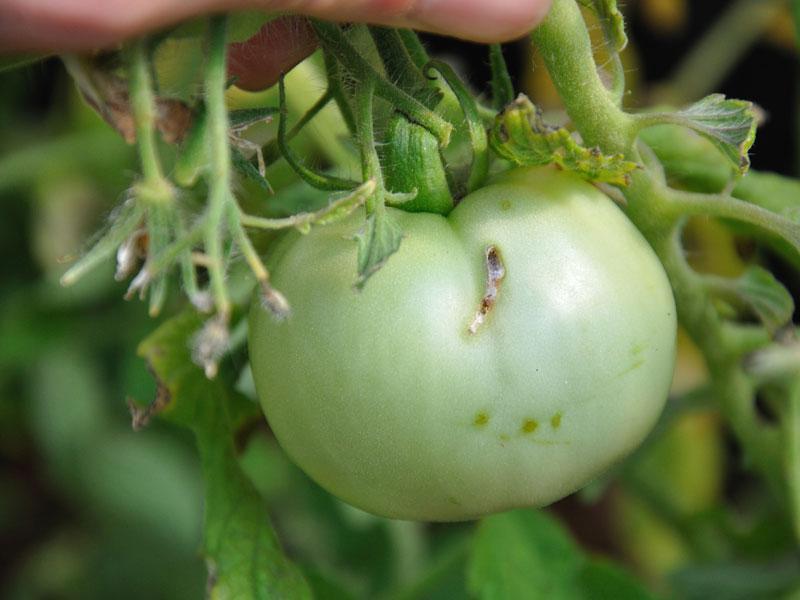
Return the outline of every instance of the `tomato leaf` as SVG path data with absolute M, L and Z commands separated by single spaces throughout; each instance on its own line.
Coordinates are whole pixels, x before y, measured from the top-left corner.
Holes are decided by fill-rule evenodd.
M 525 600 L 529 598 L 541 598 L 570 600 L 608 598 L 619 600 L 648 600 L 652 597 L 641 584 L 621 569 L 606 561 L 588 560 L 561 525 L 544 511 L 517 510 L 491 516 L 482 520 L 477 529 L 468 568 L 468 585 L 471 592 L 480 599 Z
M 382 210 L 371 214 L 367 219 L 363 228 L 354 238 L 357 243 L 358 250 L 357 261 L 358 277 L 355 284 L 357 289 L 362 289 L 369 278 L 383 266 L 390 256 L 398 250 L 403 236 L 402 230 L 397 222 L 386 212 Z
M 269 521 L 269 516 L 261 497 L 239 467 L 236 456 L 233 434 L 244 421 L 260 415 L 257 405 L 240 396 L 219 380 L 209 381 L 192 361 L 190 353 L 190 341 L 202 324 L 197 314 L 187 312 L 164 323 L 139 346 L 139 354 L 147 360 L 159 383 L 162 417 L 193 430 L 202 462 L 206 489 L 206 508 L 204 528 L 204 553 L 209 571 L 208 589 L 210 598 L 311 598 L 311 593 L 301 573 L 284 555 Z
M 756 265 L 748 268 L 740 277 L 735 280 L 735 291 L 740 300 L 744 302 L 755 314 L 772 334 L 791 320 L 794 309 L 794 302 L 792 296 L 770 271 Z
M 643 585 L 626 572 L 612 563 L 602 560 L 592 560 L 585 565 L 579 576 L 579 584 L 582 595 L 586 600 L 602 599 L 625 600 L 651 600 L 655 597 L 647 591 Z
M 607 183 L 622 186 L 629 185 L 630 173 L 638 167 L 635 163 L 625 160 L 622 155 L 604 155 L 597 149 L 585 148 L 578 143 L 567 129 L 551 126 L 544 122 L 541 112 L 527 97 L 521 95 L 496 117 L 491 133 L 490 140 L 493 149 L 502 157 L 518 165 L 525 166 L 545 165 L 553 163 L 566 170 L 572 171 L 587 180 Z
M 671 122 L 687 127 L 710 140 L 740 174 L 746 173 L 750 166 L 748 152 L 755 140 L 757 120 L 752 102 L 725 98 L 723 94 L 712 94 L 667 118 Z
M 468 569 L 468 583 L 470 591 L 481 599 L 521 600 L 530 598 L 567 599 L 572 600 L 578 596 L 576 581 L 582 565 L 582 558 L 577 547 L 562 526 L 544 512 L 527 510 L 518 510 L 491 516 L 481 521 L 477 530 Z
M 623 16 L 617 6 L 616 0 L 579 0 L 581 5 L 594 11 L 598 18 L 606 38 L 617 52 L 624 50 L 627 45 L 628 40 L 625 32 Z

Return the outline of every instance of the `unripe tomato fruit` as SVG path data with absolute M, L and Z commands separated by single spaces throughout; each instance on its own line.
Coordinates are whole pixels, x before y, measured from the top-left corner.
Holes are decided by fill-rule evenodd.
M 637 446 L 655 423 L 668 393 L 674 363 L 676 323 L 674 300 L 664 270 L 646 241 L 608 197 L 575 176 L 547 168 L 513 170 L 466 198 L 447 216 L 391 210 L 406 234 L 399 249 L 359 292 L 354 291 L 356 245 L 351 239 L 361 225 L 360 217 L 285 238 L 273 253 L 272 280 L 291 302 L 292 316 L 277 323 L 256 303 L 250 315 L 250 356 L 256 387 L 270 425 L 287 454 L 320 485 L 342 499 L 369 512 L 392 518 L 439 521 L 463 520 L 516 507 L 546 505 L 580 488 Z M 495 302 L 474 334 L 468 330 L 487 290 L 486 248 L 494 245 L 506 269 Z

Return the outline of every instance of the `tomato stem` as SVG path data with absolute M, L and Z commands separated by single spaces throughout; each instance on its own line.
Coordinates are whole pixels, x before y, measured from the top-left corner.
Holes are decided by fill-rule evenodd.
M 340 62 L 359 82 L 369 80 L 373 81 L 375 93 L 391 103 L 398 110 L 402 112 L 410 119 L 426 128 L 434 134 L 442 147 L 446 147 L 449 143 L 453 127 L 450 123 L 434 112 L 428 109 L 425 105 L 379 74 L 358 52 L 345 37 L 338 26 L 318 21 L 313 22 L 315 30 L 325 51 L 334 55 Z
M 723 412 L 753 461 L 775 486 L 781 488 L 781 436 L 758 420 L 755 405 L 756 383 L 743 371 L 741 348 L 730 339 L 729 329 L 716 309 L 702 280 L 687 263 L 680 240 L 681 228 L 686 214 L 701 214 L 735 219 L 756 225 L 787 240 L 799 251 L 798 226 L 775 214 L 726 195 L 686 193 L 669 188 L 658 173 L 646 168 L 632 174 L 631 184 L 623 191 L 627 201 L 626 212 L 648 240 L 661 260 L 672 284 L 680 321 L 704 354 L 712 377 L 713 387 Z M 551 11 L 540 27 L 532 34 L 569 116 L 587 145 L 598 146 L 603 152 L 624 154 L 630 160 L 642 163 L 636 144 L 639 127 L 634 118 L 620 109 L 602 83 L 598 74 L 586 25 L 575 0 L 553 0 Z M 761 339 L 766 343 L 770 336 L 764 334 Z

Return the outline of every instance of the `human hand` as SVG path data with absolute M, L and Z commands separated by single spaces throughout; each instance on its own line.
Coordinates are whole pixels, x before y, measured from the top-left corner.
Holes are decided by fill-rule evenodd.
M 260 9 L 271 11 L 283 11 L 337 21 L 356 21 L 419 29 L 482 42 L 507 40 L 524 34 L 544 17 L 551 0 L 392 0 L 141 0 L 133 3 L 129 0 L 1 0 L 0 5 L 0 51 L 79 51 L 111 46 L 120 41 L 200 14 L 223 10 Z
M 126 39 L 201 14 L 221 10 L 256 9 L 283 11 L 337 21 L 355 21 L 418 29 L 481 42 L 503 41 L 526 34 L 543 18 L 550 5 L 550 0 L 369 0 L 187 0 L 102 0 L 0 0 L 0 52 L 52 52 L 85 51 L 113 46 Z M 271 22 L 251 41 L 231 47 L 231 71 L 240 86 L 250 89 L 264 88 L 274 82 L 278 74 L 293 66 L 312 51 L 316 44 L 313 34 L 305 22 L 295 18 L 283 18 Z

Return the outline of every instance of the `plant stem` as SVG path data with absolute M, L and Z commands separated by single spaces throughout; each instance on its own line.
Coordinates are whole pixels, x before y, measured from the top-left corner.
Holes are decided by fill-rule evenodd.
M 231 182 L 230 165 L 230 152 L 228 138 L 228 117 L 225 102 L 226 76 L 226 48 L 227 16 L 215 16 L 210 19 L 210 48 L 205 81 L 210 153 L 208 214 L 205 223 L 205 250 L 210 259 L 208 267 L 211 290 L 216 308 L 223 319 L 228 319 L 231 307 L 225 284 L 225 263 L 223 255 L 223 230 L 226 206 L 230 199 Z
M 373 106 L 375 89 L 374 80 L 368 79 L 360 83 L 357 95 L 357 122 L 362 163 L 362 172 L 364 181 L 375 181 L 375 191 L 366 202 L 367 214 L 381 213 L 385 210 L 384 197 L 384 185 L 381 167 L 374 140 Z
M 155 99 L 152 90 L 152 83 L 148 55 L 148 38 L 141 38 L 133 43 L 130 53 L 129 76 L 129 88 L 131 107 L 135 125 L 137 147 L 145 180 L 152 181 L 164 179 L 157 152 L 155 131 L 156 115 Z
M 422 44 L 418 36 L 413 30 L 407 29 L 399 29 L 398 33 L 406 48 L 407 52 L 418 69 L 422 70 L 425 64 L 429 63 L 430 58 L 425 48 Z
M 495 110 L 500 112 L 506 106 L 512 102 L 514 98 L 514 90 L 513 85 L 500 44 L 492 44 L 489 48 L 489 55 L 491 70 L 491 77 L 492 103 Z
M 368 31 L 372 37 L 390 80 L 396 82 L 401 88 L 410 93 L 418 89 L 426 87 L 427 82 L 424 77 L 421 70 L 416 65 L 412 59 L 398 31 L 394 29 L 377 26 L 371 26 Z
M 727 347 L 724 324 L 701 280 L 687 265 L 680 242 L 681 211 L 675 208 L 689 199 L 705 211 L 713 209 L 717 196 L 693 196 L 689 198 L 665 186 L 658 177 L 643 169 L 633 174 L 631 184 L 624 192 L 628 203 L 626 211 L 657 253 L 671 282 L 681 323 L 704 353 L 713 381 L 713 387 L 725 415 L 755 464 L 778 486 L 781 479 L 776 467 L 780 462 L 780 435 L 761 424 L 755 413 L 754 398 L 755 386 L 742 369 L 738 349 Z M 630 159 L 639 161 L 635 148 L 636 126 L 631 117 L 618 108 L 598 77 L 588 33 L 575 0 L 553 0 L 551 12 L 533 36 L 569 116 L 587 144 L 597 146 L 605 153 L 621 153 Z M 741 211 L 738 205 L 724 216 L 735 218 L 762 217 Z
M 372 67 L 347 40 L 337 26 L 327 23 L 315 21 L 314 26 L 316 32 L 324 49 L 339 59 L 343 66 L 355 76 L 358 81 L 364 81 L 368 79 L 373 82 L 375 93 L 390 102 L 396 109 L 404 114 L 411 120 L 423 126 L 436 136 L 440 146 L 445 147 L 449 144 L 450 137 L 453 128 L 451 124 L 410 95 L 380 75 Z
M 535 43 L 541 52 L 559 95 L 564 103 L 570 117 L 580 132 L 587 146 L 599 146 L 610 154 L 629 153 L 634 140 L 630 123 L 632 119 L 617 106 L 600 79 L 593 57 L 591 41 L 579 8 L 573 0 L 554 0 L 548 15 L 541 25 L 532 34 Z

